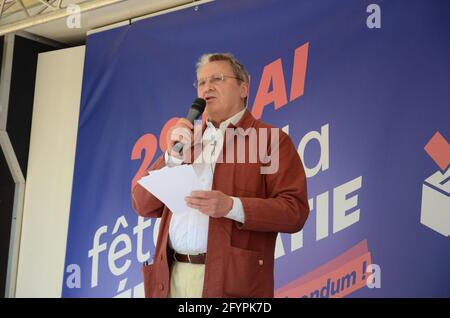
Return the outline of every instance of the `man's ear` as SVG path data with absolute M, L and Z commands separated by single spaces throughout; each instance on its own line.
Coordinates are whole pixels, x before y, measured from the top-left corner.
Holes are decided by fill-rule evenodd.
M 245 82 L 242 82 L 244 83 L 241 83 L 240 90 L 240 97 L 242 98 L 246 98 L 246 97 L 248 98 L 249 87 L 249 83 Z

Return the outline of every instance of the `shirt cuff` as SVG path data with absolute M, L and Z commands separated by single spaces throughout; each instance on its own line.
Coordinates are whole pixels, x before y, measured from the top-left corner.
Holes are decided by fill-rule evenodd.
M 231 210 L 229 212 L 225 217 L 239 222 L 243 224 L 245 221 L 245 215 L 242 203 L 240 199 L 236 197 L 231 197 L 233 201 L 233 205 Z
M 168 152 L 169 151 L 166 151 L 164 157 L 166 165 L 166 166 L 171 167 L 177 166 L 182 164 L 183 163 L 183 159 L 177 158 L 169 155 Z

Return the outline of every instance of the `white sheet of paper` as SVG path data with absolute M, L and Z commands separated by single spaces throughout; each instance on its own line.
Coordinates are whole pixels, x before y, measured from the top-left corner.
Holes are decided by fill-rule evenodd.
M 167 167 L 157 170 L 151 171 L 149 175 L 142 178 L 137 182 L 150 192 L 167 206 L 174 214 L 179 213 L 183 213 L 193 209 L 187 206 L 185 201 L 185 197 L 190 195 L 191 191 L 196 190 L 204 190 L 204 186 L 199 179 L 192 166 L 193 165 L 181 165 L 173 167 Z

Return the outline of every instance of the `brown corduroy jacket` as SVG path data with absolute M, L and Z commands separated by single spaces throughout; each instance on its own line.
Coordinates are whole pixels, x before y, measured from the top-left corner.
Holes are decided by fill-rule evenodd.
M 302 229 L 309 213 L 305 172 L 299 156 L 289 136 L 280 130 L 255 119 L 247 109 L 237 125 L 230 124 L 228 128 L 243 128 L 235 131 L 245 132 L 250 127 L 259 132 L 262 128 L 269 132 L 269 142 L 265 143 L 269 154 L 279 151 L 279 164 L 276 173 L 261 174 L 261 167 L 270 165 L 263 160 L 258 159 L 256 163 L 250 163 L 247 150 L 245 163 L 235 163 L 217 162 L 215 168 L 212 189 L 219 190 L 228 195 L 240 198 L 244 209 L 245 219 L 243 224 L 228 218 L 209 218 L 208 240 L 203 293 L 203 297 L 274 297 L 274 255 L 277 232 L 294 233 Z M 159 232 L 152 264 L 143 267 L 145 297 L 168 297 L 170 281 L 170 267 L 174 257 L 168 243 L 169 235 L 169 228 L 172 212 L 160 201 L 138 184 L 132 190 L 132 205 L 139 215 L 146 217 L 161 218 Z M 225 137 L 223 149 L 225 159 L 227 150 L 234 146 L 234 156 L 238 155 L 236 137 L 229 138 Z M 160 156 L 148 171 L 160 169 L 165 166 L 164 156 Z M 275 135 L 271 129 L 276 129 L 279 136 L 279 147 L 273 147 L 270 137 Z M 249 136 L 244 137 L 246 149 L 249 149 Z M 258 137 L 258 147 L 263 140 Z M 229 143 L 234 138 L 234 144 Z

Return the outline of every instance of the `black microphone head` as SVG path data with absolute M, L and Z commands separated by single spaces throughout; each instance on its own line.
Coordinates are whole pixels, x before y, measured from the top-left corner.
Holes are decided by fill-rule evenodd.
M 204 99 L 200 98 L 196 98 L 192 104 L 189 110 L 188 114 L 186 118 L 188 120 L 193 124 L 196 119 L 200 118 L 204 111 L 206 106 L 206 102 Z M 184 145 L 180 142 L 176 142 L 173 147 L 172 150 L 176 152 L 181 153 Z
M 194 101 L 192 106 L 196 106 L 200 107 L 198 109 L 202 114 L 206 106 L 206 100 L 202 98 L 196 98 Z
M 206 103 L 206 102 L 204 99 L 200 98 L 196 98 L 190 108 L 186 119 L 187 119 L 192 123 L 202 115 L 205 109 Z

